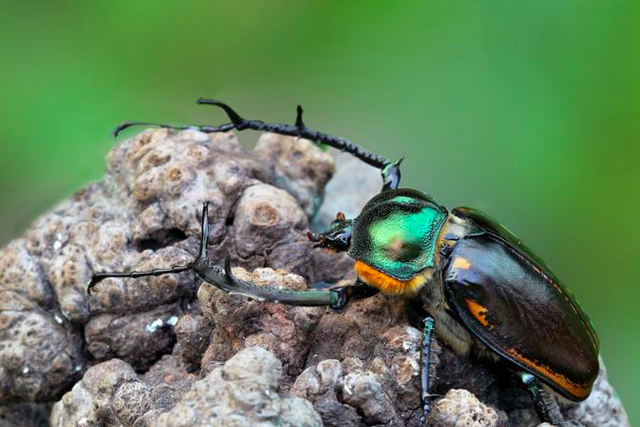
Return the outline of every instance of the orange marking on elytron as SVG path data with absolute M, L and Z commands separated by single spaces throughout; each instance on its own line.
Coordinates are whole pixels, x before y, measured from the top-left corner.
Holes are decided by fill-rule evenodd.
M 467 260 L 466 259 L 461 257 L 457 257 L 454 262 L 453 265 L 455 268 L 467 270 L 471 267 L 471 263 Z
M 487 308 L 470 299 L 466 299 L 465 301 L 468 308 L 472 314 L 483 326 L 488 328 L 490 331 L 494 326 L 487 321 L 486 316 L 488 312 Z
M 556 372 L 549 367 L 533 360 L 529 359 L 518 352 L 514 349 L 508 349 L 507 352 L 513 357 L 520 361 L 533 370 L 539 373 L 544 377 L 549 379 L 562 389 L 576 397 L 578 399 L 583 400 L 590 394 L 591 388 L 591 384 L 579 384 L 572 381 L 563 375 Z
M 391 295 L 415 294 L 425 282 L 425 279 L 419 274 L 411 279 L 405 281 L 396 279 L 381 272 L 360 261 L 356 261 L 355 265 L 355 269 L 359 278 L 365 283 L 369 285 L 377 288 L 383 293 Z

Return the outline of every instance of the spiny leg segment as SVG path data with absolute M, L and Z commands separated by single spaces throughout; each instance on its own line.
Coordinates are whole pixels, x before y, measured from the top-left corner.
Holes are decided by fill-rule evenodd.
M 435 325 L 435 320 L 431 317 L 426 317 L 423 321 L 423 331 L 421 345 L 421 362 L 420 366 L 421 386 L 421 393 L 422 413 L 419 422 L 419 426 L 425 425 L 426 419 L 430 410 L 430 406 L 429 399 L 431 398 L 429 381 L 430 377 L 431 351 L 431 346 Z
M 536 410 L 541 420 L 548 422 L 556 426 L 567 426 L 571 425 L 570 423 L 565 421 L 558 404 L 551 394 L 541 386 L 538 380 L 531 374 L 527 372 L 520 372 L 520 379 L 527 389 L 533 399 Z
M 249 120 L 242 117 L 238 113 L 225 103 L 215 100 L 201 98 L 196 103 L 200 105 L 211 105 L 221 108 L 227 115 L 230 122 L 219 126 L 199 125 L 174 125 L 162 123 L 136 122 L 125 122 L 119 125 L 114 131 L 115 137 L 122 131 L 133 126 L 157 126 L 176 130 L 195 129 L 206 133 L 225 132 L 234 129 L 241 131 L 247 129 L 258 131 L 298 137 L 307 139 L 317 143 L 321 143 L 349 153 L 365 163 L 381 170 L 383 181 L 382 191 L 398 188 L 401 176 L 400 169 L 402 158 L 394 162 L 382 156 L 372 152 L 344 138 L 309 129 L 304 123 L 302 118 L 303 112 L 302 106 L 298 105 L 296 119 L 294 125 L 275 123 L 268 123 L 258 120 Z

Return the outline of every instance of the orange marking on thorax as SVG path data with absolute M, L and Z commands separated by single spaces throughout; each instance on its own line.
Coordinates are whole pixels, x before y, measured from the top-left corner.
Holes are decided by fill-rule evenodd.
M 487 308 L 470 299 L 466 299 L 465 301 L 468 308 L 472 314 L 483 326 L 488 328 L 489 330 L 493 329 L 493 325 L 492 325 L 487 321 L 486 316 L 488 312 Z
M 585 399 L 591 393 L 591 384 L 579 384 L 572 381 L 563 375 L 554 371 L 553 369 L 534 360 L 529 359 L 518 352 L 514 349 L 508 349 L 507 352 L 513 357 L 551 381 L 570 394 L 581 400 Z
M 466 259 L 461 257 L 457 257 L 454 261 L 453 265 L 455 268 L 467 270 L 471 267 L 471 263 Z
M 373 268 L 361 261 L 356 261 L 354 267 L 360 280 L 369 285 L 377 288 L 383 293 L 391 295 L 412 295 L 416 294 L 425 282 L 425 278 L 419 274 L 411 279 L 403 281 L 389 276 Z

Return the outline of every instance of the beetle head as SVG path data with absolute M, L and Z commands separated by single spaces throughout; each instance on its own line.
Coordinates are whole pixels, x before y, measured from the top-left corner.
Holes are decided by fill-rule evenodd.
M 317 243 L 314 247 L 328 248 L 339 252 L 348 250 L 351 242 L 351 233 L 353 220 L 345 218 L 345 215 L 340 211 L 333 222 L 331 222 L 325 231 L 321 233 L 315 233 L 308 231 L 307 235 L 310 241 Z

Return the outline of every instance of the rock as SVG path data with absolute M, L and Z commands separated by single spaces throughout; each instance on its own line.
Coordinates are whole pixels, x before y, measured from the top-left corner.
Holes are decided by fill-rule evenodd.
M 94 296 L 86 294 L 86 283 L 94 272 L 155 269 L 188 264 L 198 251 L 202 202 L 208 201 L 211 227 L 209 246 L 211 260 L 219 266 L 229 257 L 236 275 L 259 285 L 301 290 L 348 283 L 354 278 L 353 261 L 345 255 L 315 248 L 306 238 L 306 229 L 329 223 L 340 210 L 352 218 L 380 187 L 380 172 L 340 153 L 337 176 L 327 184 L 322 207 L 317 209 L 333 167 L 331 156 L 308 141 L 263 134 L 255 150 L 243 151 L 234 133 L 206 134 L 192 130 L 177 132 L 162 129 L 145 131 L 115 146 L 110 152 L 104 180 L 87 186 L 38 219 L 26 233 L 0 250 L 0 406 L 0 423 L 42 425 L 51 409 L 51 425 L 156 427 L 162 425 L 238 425 L 415 426 L 420 418 L 420 320 L 426 314 L 409 302 L 381 295 L 349 305 L 339 312 L 317 307 L 295 307 L 231 296 L 187 273 L 132 279 L 111 278 L 100 283 Z M 528 394 L 500 365 L 459 357 L 434 341 L 431 370 L 432 392 L 445 398 L 432 400 L 434 424 L 464 420 L 471 425 L 537 426 L 539 422 Z M 628 425 L 623 408 L 607 382 L 604 368 L 590 398 L 581 404 L 561 403 L 565 416 L 585 425 Z
M 314 329 L 326 309 L 317 307 L 294 307 L 276 303 L 252 301 L 245 297 L 234 295 L 229 295 L 207 283 L 202 283 L 197 296 L 201 302 L 204 316 L 217 326 L 212 336 L 210 346 L 206 352 L 202 362 L 204 370 L 209 371 L 216 362 L 222 362 L 236 352 L 246 347 L 260 346 L 268 350 L 282 361 L 284 373 L 283 382 L 290 383 L 304 368 L 307 354 L 312 343 L 308 340 L 308 333 Z M 234 268 L 234 274 L 244 280 L 249 280 L 258 285 L 267 285 L 299 290 L 307 288 L 303 278 L 283 270 L 274 270 L 269 268 L 257 269 L 251 274 L 240 268 Z
M 175 304 L 165 306 L 146 312 L 123 315 L 103 314 L 94 317 L 85 325 L 85 338 L 87 342 L 87 349 L 97 361 L 119 358 L 129 363 L 137 370 L 146 371 L 157 359 L 158 355 L 171 352 L 176 340 L 173 329 L 182 313 Z
M 253 267 L 265 265 L 296 266 L 295 271 L 308 278 L 321 277 L 315 270 L 310 243 L 303 237 L 308 219 L 292 196 L 268 184 L 275 181 L 275 170 L 284 171 L 293 164 L 305 169 L 305 173 L 292 171 L 288 181 L 291 188 L 299 188 L 298 196 L 310 200 L 320 198 L 325 183 L 333 169 L 331 158 L 309 142 L 288 140 L 271 139 L 261 150 L 250 152 L 243 151 L 234 133 L 206 134 L 191 130 L 180 132 L 158 129 L 146 131 L 113 147 L 108 156 L 105 180 L 89 185 L 36 220 L 29 230 L 0 251 L 0 403 L 14 401 L 49 401 L 57 399 L 79 379 L 89 365 L 117 356 L 144 370 L 166 353 L 171 352 L 176 340 L 173 325 L 184 312 L 175 302 L 193 303 L 198 282 L 188 273 L 130 280 L 108 279 L 101 283 L 96 294 L 88 296 L 85 287 L 93 272 L 150 269 L 184 264 L 192 260 L 197 247 L 202 201 L 210 202 L 212 255 L 221 260 L 228 255 L 234 260 L 241 259 Z M 259 223 L 272 211 L 252 210 L 269 190 L 271 198 L 266 205 L 278 213 L 279 228 L 269 230 L 270 223 Z M 190 348 L 183 353 L 187 359 L 203 349 Z M 269 149 L 279 153 L 268 162 L 263 159 Z M 265 257 L 265 247 L 253 243 L 259 238 L 271 248 Z M 243 229 L 243 218 L 258 222 Z M 237 233 L 234 226 L 233 217 L 239 217 Z M 88 353 L 84 352 L 86 337 Z
M 256 145 L 255 150 L 262 159 L 271 164 L 274 172 L 274 184 L 290 193 L 297 201 L 308 217 L 313 217 L 322 204 L 325 186 L 333 174 L 335 168 L 332 156 L 326 151 L 318 150 L 311 141 L 292 137 L 285 137 L 268 133 L 262 135 Z
M 368 424 L 388 424 L 396 418 L 395 409 L 374 373 L 366 372 L 354 372 L 347 375 L 343 381 L 343 394 L 345 403 L 358 409 L 364 414 L 364 421 Z
M 129 425 L 150 407 L 149 391 L 144 384 L 140 383 L 135 372 L 129 364 L 118 359 L 113 359 L 88 369 L 82 380 L 74 386 L 72 390 L 53 406 L 51 417 L 51 425 L 55 427 L 76 426 L 90 426 L 107 425 L 112 426 Z
M 324 199 L 321 207 L 314 219 L 313 225 L 316 230 L 322 230 L 335 218 L 337 212 L 343 212 L 347 218 L 355 218 L 360 212 L 363 206 L 375 195 L 379 193 L 382 185 L 380 171 L 364 163 L 347 153 L 333 149 L 329 150 L 335 157 L 335 174 L 326 186 Z
M 450 389 L 443 398 L 438 400 L 435 404 L 430 414 L 428 422 L 430 426 L 437 427 L 497 427 L 501 425 L 505 425 L 506 420 L 506 416 L 500 417 L 496 410 L 487 406 L 481 402 L 472 394 L 465 390 Z
M 183 363 L 194 369 L 198 369 L 203 356 L 209 345 L 211 334 L 213 330 L 213 324 L 206 319 L 203 315 L 198 315 L 189 313 L 181 317 L 175 328 L 177 343 L 176 353 L 180 354 Z
M 159 416 L 156 426 L 161 427 L 180 427 L 254 426 L 303 427 L 322 426 L 322 421 L 309 402 L 297 397 L 280 396 L 276 389 L 282 368 L 280 362 L 267 351 L 258 347 L 251 347 L 243 350 L 227 361 L 223 367 L 216 368 L 201 380 L 196 382 L 173 409 Z
M 53 309 L 49 312 L 40 307 L 36 302 L 30 300 L 22 292 L 0 289 L 0 402 L 9 402 L 18 398 L 23 401 L 46 401 L 52 396 L 61 394 L 67 385 L 79 379 L 85 368 L 85 361 L 81 352 L 81 340 L 61 314 Z
M 305 398 L 311 401 L 321 417 L 325 427 L 353 427 L 362 425 L 361 417 L 357 412 L 356 408 L 339 401 L 337 393 L 342 390 L 343 373 L 340 361 L 333 359 L 327 359 L 317 364 L 316 366 L 308 368 L 300 375 L 296 379 L 290 391 L 291 394 Z
M 0 427 L 14 427 L 18 426 L 23 427 L 49 427 L 50 406 L 46 404 L 21 403 L 0 406 Z
M 143 379 L 144 383 L 148 385 L 151 392 L 151 398 L 153 403 L 154 409 L 159 412 L 163 412 L 172 408 L 181 398 L 184 393 L 189 390 L 192 385 L 198 378 L 198 376 L 190 372 L 190 366 L 185 365 L 182 361 L 180 357 L 173 355 L 165 355 L 145 373 Z

